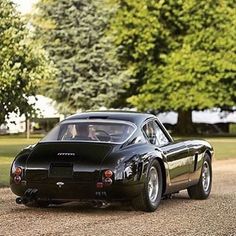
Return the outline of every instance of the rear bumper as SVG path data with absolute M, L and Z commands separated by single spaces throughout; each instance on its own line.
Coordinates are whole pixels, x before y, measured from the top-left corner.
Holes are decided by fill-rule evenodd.
M 143 184 L 139 183 L 140 184 L 121 184 L 123 183 L 114 184 L 111 186 L 98 189 L 94 183 L 64 183 L 64 185 L 60 187 L 55 183 L 24 183 L 19 184 L 11 183 L 11 189 L 13 193 L 17 195 L 22 197 L 28 189 L 37 189 L 37 198 L 51 200 L 66 200 L 71 201 L 78 200 L 87 200 L 100 199 L 109 201 L 122 200 L 126 200 L 131 199 L 139 195 L 143 188 Z

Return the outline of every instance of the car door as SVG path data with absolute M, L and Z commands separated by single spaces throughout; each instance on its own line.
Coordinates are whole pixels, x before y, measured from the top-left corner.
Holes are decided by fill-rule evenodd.
M 164 127 L 160 124 L 158 120 L 153 120 L 149 122 L 144 127 L 144 131 L 150 143 L 151 143 L 157 147 L 157 150 L 161 150 L 163 154 L 168 165 L 169 171 L 170 185 L 177 185 L 183 182 L 188 181 L 190 168 L 190 162 L 192 159 L 190 158 L 189 151 L 187 147 L 184 142 L 180 141 L 181 142 L 174 142 L 170 137 Z

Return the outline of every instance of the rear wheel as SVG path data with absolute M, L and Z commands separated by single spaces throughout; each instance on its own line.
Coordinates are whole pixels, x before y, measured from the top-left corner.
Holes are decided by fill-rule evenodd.
M 132 204 L 135 210 L 140 210 L 144 211 L 151 212 L 155 211 L 158 207 L 160 203 L 161 199 L 163 182 L 161 168 L 159 163 L 157 160 L 153 160 L 153 161 L 150 165 L 148 170 L 148 174 L 145 182 L 144 185 L 143 191 L 141 193 L 137 198 L 133 199 Z
M 207 154 L 205 154 L 203 161 L 203 167 L 202 165 L 201 175 L 198 184 L 195 185 L 188 188 L 188 194 L 191 199 L 207 199 L 211 191 L 212 181 L 212 169 L 210 156 Z

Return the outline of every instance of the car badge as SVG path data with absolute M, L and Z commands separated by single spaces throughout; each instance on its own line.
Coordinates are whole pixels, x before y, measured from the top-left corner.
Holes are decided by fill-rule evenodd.
M 68 153 L 64 152 L 66 153 L 62 152 L 61 153 L 57 153 L 57 156 L 76 156 L 76 154 L 74 153 Z
M 56 185 L 60 188 L 65 184 L 62 182 L 57 182 Z

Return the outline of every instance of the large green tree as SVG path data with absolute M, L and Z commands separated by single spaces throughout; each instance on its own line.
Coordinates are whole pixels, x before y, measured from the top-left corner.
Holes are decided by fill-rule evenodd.
M 118 94 L 122 93 L 125 87 L 125 74 L 119 73 L 121 68 L 115 57 L 115 52 L 109 39 L 105 33 L 106 29 L 109 25 L 109 21 L 114 11 L 114 5 L 107 5 L 105 0 L 69 0 L 65 1 L 51 0 L 40 0 L 36 6 L 33 18 L 33 23 L 36 29 L 36 36 L 43 42 L 44 48 L 48 51 L 58 70 L 57 79 L 45 85 L 46 90 L 45 94 L 50 96 L 59 102 L 62 112 L 74 112 L 78 110 L 95 109 L 104 106 L 109 107 L 115 101 Z M 120 75 L 118 80 L 116 74 Z
M 32 42 L 30 35 L 25 22 L 21 19 L 20 14 L 16 11 L 13 3 L 8 0 L 1 0 L 0 3 L 0 124 L 3 123 L 10 112 L 20 112 L 20 114 L 29 114 L 32 110 L 32 106 L 28 102 L 28 97 L 36 94 L 37 87 L 42 79 L 47 79 L 51 74 L 52 70 L 49 62 L 43 50 Z
M 119 0 L 120 6 L 113 24 L 112 31 L 116 44 L 124 50 L 120 56 L 121 60 L 129 61 L 133 70 L 135 94 L 127 100 L 140 110 L 159 111 L 176 110 L 179 114 L 178 127 L 181 132 L 185 133 L 192 132 L 191 119 L 191 110 L 201 110 L 214 107 L 220 107 L 224 109 L 232 108 L 236 103 L 236 16 L 234 7 L 236 2 L 233 0 L 217 0 L 201 1 L 195 0 L 183 1 L 169 0 L 163 1 L 135 0 Z

